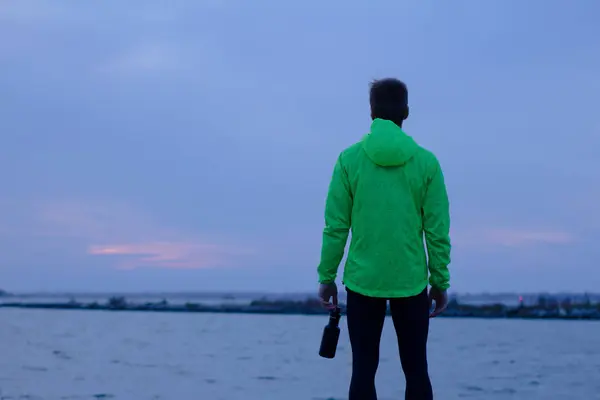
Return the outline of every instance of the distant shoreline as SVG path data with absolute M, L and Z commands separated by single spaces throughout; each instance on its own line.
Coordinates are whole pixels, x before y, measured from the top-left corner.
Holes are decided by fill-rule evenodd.
M 0 303 L 0 308 L 97 311 L 159 312 L 168 313 L 206 313 L 292 315 L 327 315 L 327 311 L 323 309 L 318 301 L 313 299 L 302 301 L 278 301 L 256 300 L 246 304 L 229 304 L 209 305 L 198 303 L 187 303 L 183 305 L 173 305 L 164 300 L 160 302 L 140 304 L 128 303 L 124 297 L 112 297 L 105 304 L 94 303 L 82 303 L 74 301 L 60 303 L 56 302 L 46 303 L 8 302 Z M 451 318 L 511 319 L 596 320 L 600 320 L 600 304 L 540 304 L 533 306 L 526 306 L 522 305 L 512 307 L 501 304 L 483 305 L 472 305 L 460 304 L 454 299 L 442 317 Z M 342 312 L 346 311 L 345 306 L 341 304 Z
M 315 296 L 310 292 L 270 292 L 202 291 L 162 291 L 128 292 L 111 291 L 103 292 L 59 291 L 45 292 L 11 292 L 3 291 L 0 287 L 0 302 L 27 302 L 46 303 L 65 302 L 74 299 L 84 302 L 104 301 L 113 297 L 123 297 L 136 302 L 157 301 L 165 298 L 171 302 L 181 304 L 187 302 L 216 304 L 217 303 L 248 303 L 256 299 L 275 301 L 303 301 Z M 544 298 L 550 303 L 560 303 L 564 302 L 600 304 L 600 293 L 586 292 L 568 292 L 492 292 L 451 292 L 451 298 L 455 299 L 462 304 L 475 304 L 479 305 L 502 304 L 509 306 L 516 306 L 520 303 L 530 306 L 537 304 L 540 299 Z M 346 300 L 345 291 L 341 290 L 338 297 L 342 303 Z

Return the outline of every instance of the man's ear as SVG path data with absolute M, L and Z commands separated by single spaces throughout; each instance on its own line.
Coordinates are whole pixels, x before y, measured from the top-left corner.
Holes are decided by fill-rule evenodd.
M 406 120 L 409 116 L 409 107 L 407 106 L 405 110 L 404 120 Z

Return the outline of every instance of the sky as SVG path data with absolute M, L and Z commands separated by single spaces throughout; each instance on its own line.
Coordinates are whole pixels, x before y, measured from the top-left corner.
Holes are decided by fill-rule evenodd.
M 600 283 L 600 121 L 597 114 L 600 101 L 600 4 L 595 0 L 563 0 L 413 1 L 256 1 L 236 0 L 130 1 L 0 0 L 0 288 L 10 291 L 315 291 L 325 196 L 337 154 L 369 131 L 368 84 L 374 78 L 397 77 L 408 83 L 411 113 L 404 130 L 439 157 L 446 178 L 452 210 L 452 288 L 457 292 L 597 291 Z

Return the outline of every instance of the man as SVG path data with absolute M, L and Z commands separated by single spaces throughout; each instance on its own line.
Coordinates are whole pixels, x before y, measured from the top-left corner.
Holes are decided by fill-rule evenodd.
M 375 377 L 378 366 L 380 341 L 388 300 L 397 337 L 401 362 L 406 380 L 405 400 L 431 400 L 433 396 L 428 370 L 426 348 L 430 319 L 445 311 L 448 301 L 450 250 L 449 228 L 450 222 L 448 197 L 441 168 L 435 155 L 420 146 L 401 129 L 409 114 L 407 87 L 397 79 L 384 79 L 371 83 L 370 98 L 372 123 L 370 133 L 361 140 L 341 153 L 335 166 L 327 198 L 321 258 L 318 270 L 320 284 L 319 295 L 325 307 L 337 306 L 336 276 L 350 230 L 352 235 L 343 278 L 347 293 L 347 321 L 353 358 L 349 400 L 376 400 Z M 427 294 L 428 283 L 432 286 Z M 430 313 L 434 301 L 435 309 Z M 423 241 L 424 235 L 427 253 Z

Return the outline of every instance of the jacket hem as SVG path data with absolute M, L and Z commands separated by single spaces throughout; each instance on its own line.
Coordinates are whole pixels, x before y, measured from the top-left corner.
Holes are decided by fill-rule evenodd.
M 366 289 L 347 281 L 342 281 L 343 285 L 348 289 L 364 296 L 370 297 L 391 299 L 392 298 L 403 298 L 416 296 L 423 292 L 428 286 L 428 282 L 426 281 L 421 284 L 413 289 L 401 290 L 372 290 Z

